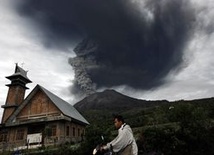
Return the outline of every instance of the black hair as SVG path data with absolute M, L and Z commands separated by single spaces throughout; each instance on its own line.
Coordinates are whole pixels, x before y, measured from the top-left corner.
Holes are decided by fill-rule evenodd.
M 125 122 L 123 116 L 119 115 L 115 114 L 117 115 L 113 115 L 113 118 L 119 120 L 117 121 L 121 121 L 123 124 Z

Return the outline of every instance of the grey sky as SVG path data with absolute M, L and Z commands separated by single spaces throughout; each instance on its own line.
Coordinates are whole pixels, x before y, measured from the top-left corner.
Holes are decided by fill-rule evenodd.
M 44 45 L 41 40 L 44 34 L 35 25 L 34 21 L 27 17 L 21 16 L 18 14 L 11 4 L 12 0 L 0 0 L 0 8 L 1 12 L 0 19 L 0 55 L 0 88 L 1 92 L 0 97 L 0 105 L 3 105 L 5 101 L 8 88 L 4 85 L 11 82 L 4 77 L 13 74 L 15 67 L 15 63 L 19 63 L 24 69 L 29 70 L 28 77 L 34 82 L 28 85 L 29 89 L 27 91 L 27 95 L 37 83 L 39 84 L 72 104 L 76 101 L 74 97 L 69 91 L 69 89 L 74 79 L 74 72 L 72 68 L 68 63 L 68 58 L 76 56 L 72 49 L 76 46 L 73 41 L 69 47 L 67 42 L 65 48 L 51 48 Z M 194 32 L 183 49 L 182 62 L 181 64 L 170 71 L 164 78 L 163 84 L 147 90 L 134 89 L 126 85 L 112 86 L 108 87 L 123 93 L 137 98 L 151 100 L 166 99 L 171 101 L 175 100 L 213 97 L 214 87 L 214 5 L 214 1 L 208 0 L 189 0 L 194 9 L 195 18 L 193 22 L 194 24 Z M 139 2 L 139 7 L 143 7 L 143 14 L 147 14 L 147 21 L 153 20 L 152 12 L 137 0 L 132 2 Z M 106 89 L 107 87 L 102 86 L 97 90 L 100 91 Z M 1 107 L 0 116 L 2 113 L 2 109 Z
M 1 22 L 0 27 L 0 73 L 0 85 L 1 90 L 0 99 L 0 105 L 3 105 L 5 102 L 8 89 L 5 85 L 10 83 L 10 81 L 4 77 L 13 74 L 15 69 L 15 63 L 17 63 L 26 70 L 28 70 L 28 76 L 33 83 L 27 85 L 30 89 L 26 91 L 26 96 L 38 83 L 52 92 L 58 95 L 67 101 L 72 101 L 72 96 L 69 92 L 68 88 L 73 78 L 73 71 L 71 67 L 67 62 L 68 58 L 73 56 L 72 52 L 60 52 L 55 49 L 47 49 L 39 42 L 37 37 L 38 33 L 31 31 L 31 25 L 26 26 L 27 19 L 24 19 L 17 15 L 11 6 L 10 1 L 6 0 L 0 0 L 0 8 L 1 12 L 0 19 Z M 0 115 L 2 115 L 2 107 L 0 110 Z

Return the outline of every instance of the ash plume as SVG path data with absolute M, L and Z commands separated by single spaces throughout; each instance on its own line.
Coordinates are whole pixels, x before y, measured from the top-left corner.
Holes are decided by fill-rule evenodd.
M 75 73 L 75 79 L 73 82 L 75 87 L 71 88 L 72 93 L 76 94 L 80 94 L 84 96 L 84 94 L 87 96 L 96 92 L 96 87 L 94 83 L 92 81 L 88 73 L 88 70 L 89 66 L 94 68 L 96 67 L 96 63 L 93 56 L 90 56 L 90 54 L 94 52 L 97 48 L 98 45 L 93 41 L 89 39 L 85 39 L 74 49 L 74 53 L 75 52 L 77 56 L 75 58 L 71 58 L 70 57 L 69 62 L 73 68 Z M 79 89 L 74 89 L 74 88 L 78 88 Z
M 194 21 L 194 11 L 189 1 L 183 0 L 147 0 L 143 1 L 139 0 L 67 0 L 60 1 L 56 0 L 47 0 L 43 1 L 33 0 L 19 0 L 23 2 L 17 8 L 20 14 L 26 16 L 33 18 L 38 24 L 38 28 L 44 33 L 45 37 L 41 39 L 44 44 L 53 44 L 60 47 L 70 46 L 70 42 L 83 40 L 74 51 L 77 56 L 68 61 L 73 66 L 75 73 L 74 85 L 72 90 L 78 92 L 79 89 L 88 94 L 93 93 L 96 89 L 104 87 L 111 87 L 125 85 L 137 89 L 148 89 L 159 86 L 164 83 L 164 77 L 172 70 L 178 67 L 182 62 L 183 50 L 191 35 Z

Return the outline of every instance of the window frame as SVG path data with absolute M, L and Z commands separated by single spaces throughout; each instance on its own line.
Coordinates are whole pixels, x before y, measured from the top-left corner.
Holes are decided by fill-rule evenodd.
M 17 141 L 24 140 L 25 130 L 24 128 L 20 128 L 16 130 L 16 139 Z

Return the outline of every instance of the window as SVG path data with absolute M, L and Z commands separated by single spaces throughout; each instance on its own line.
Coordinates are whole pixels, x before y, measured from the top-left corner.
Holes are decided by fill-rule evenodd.
M 7 140 L 7 133 L 4 133 L 0 134 L 0 142 L 6 142 Z
M 56 136 L 57 130 L 57 125 L 49 125 L 51 126 L 46 126 L 44 131 L 46 136 L 50 137 L 51 136 Z
M 18 129 L 16 135 L 16 140 L 23 140 L 24 138 L 24 129 Z
M 73 127 L 73 135 L 75 138 L 75 127 Z
M 66 136 L 69 136 L 69 126 L 67 126 L 66 129 Z
M 78 127 L 78 136 L 80 136 L 80 129 Z
M 56 136 L 56 125 L 52 125 L 51 127 L 51 131 L 50 135 L 52 136 Z

